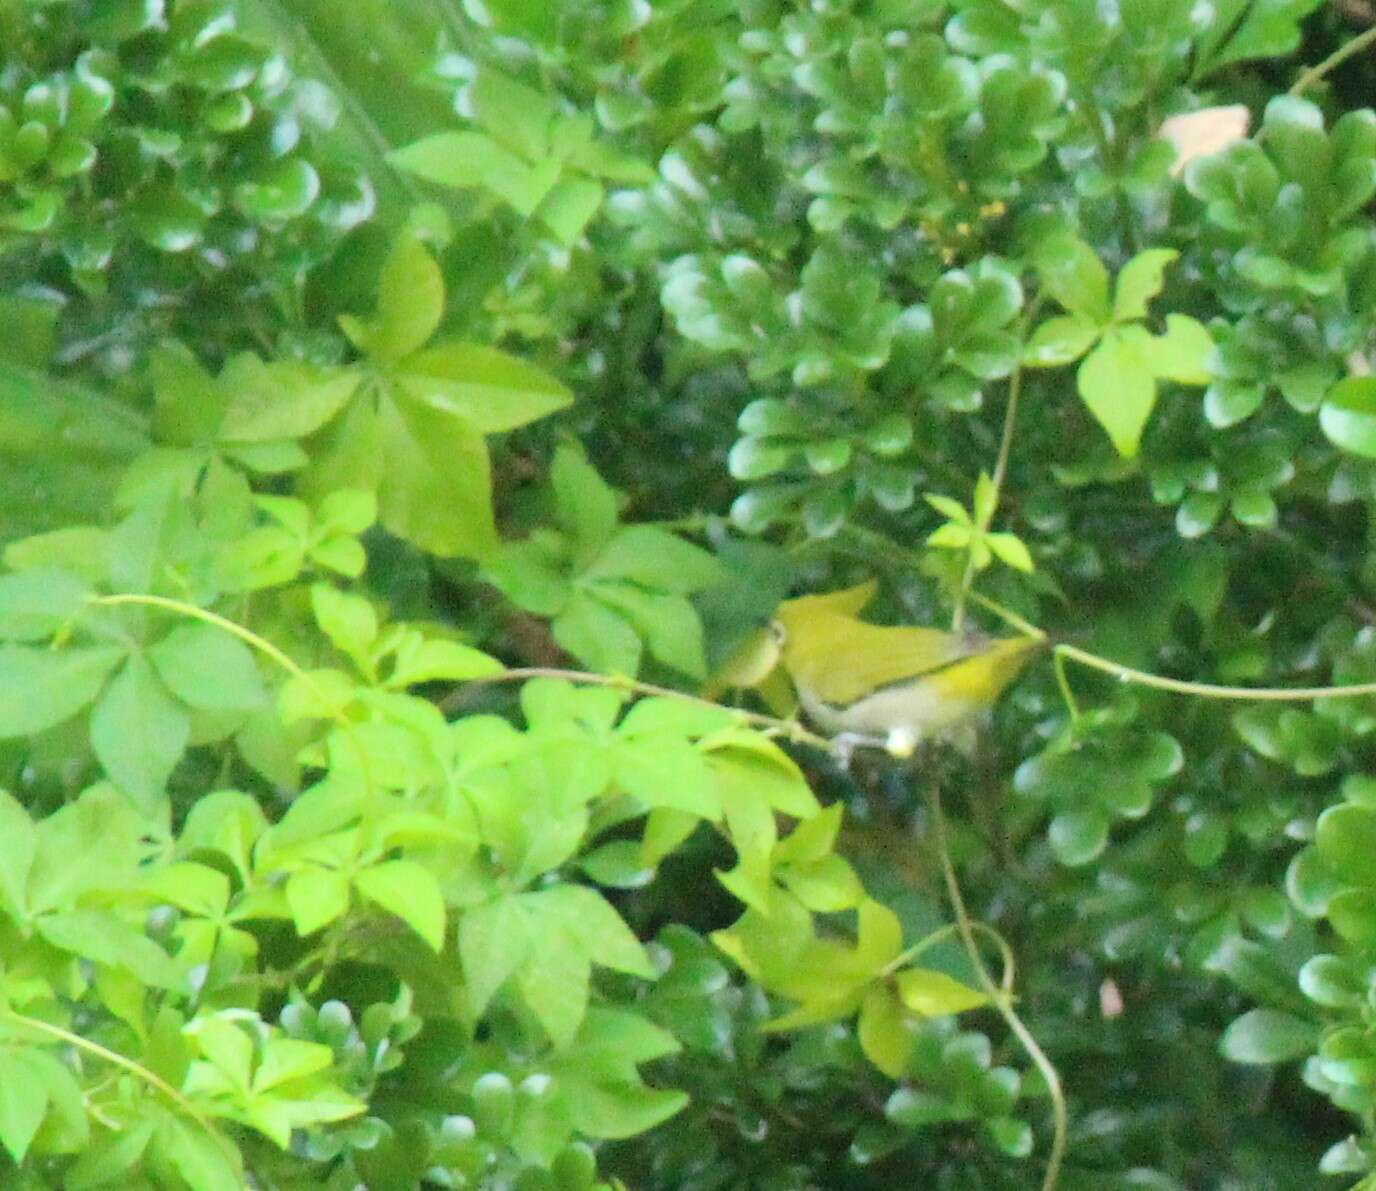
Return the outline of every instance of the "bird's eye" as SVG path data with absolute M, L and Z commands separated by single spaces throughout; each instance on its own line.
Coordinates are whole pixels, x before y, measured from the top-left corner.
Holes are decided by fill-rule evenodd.
M 781 622 L 775 620 L 770 623 L 769 628 L 769 633 L 777 647 L 782 647 L 786 642 L 787 638 L 787 634 L 786 630 Z

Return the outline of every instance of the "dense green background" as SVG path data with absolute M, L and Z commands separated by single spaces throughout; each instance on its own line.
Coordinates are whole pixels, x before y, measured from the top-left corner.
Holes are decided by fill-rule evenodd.
M 1223 701 L 1038 662 L 1000 704 L 974 756 L 860 757 L 846 774 L 813 742 L 789 742 L 752 691 L 723 695 L 758 718 L 646 692 L 645 683 L 695 693 L 786 595 L 880 578 L 879 620 L 1000 626 L 989 599 L 1091 655 L 1186 682 L 1298 688 L 1376 680 L 1375 130 L 1372 7 L 1358 0 L 815 0 L 467 0 L 0 0 L 0 923 L 0 1183 L 18 1188 L 477 1187 L 520 1191 L 1040 1187 L 1057 1142 L 1053 1096 L 1009 1020 L 1014 1010 L 1058 1073 L 1070 1117 L 1062 1189 L 1376 1187 L 1376 719 L 1369 699 Z M 973 917 L 1011 948 L 1013 1001 L 987 995 L 953 925 L 948 859 Z M 1241 103 L 1251 134 L 1210 156 L 1162 136 L 1170 118 Z M 588 671 L 576 684 L 525 670 Z

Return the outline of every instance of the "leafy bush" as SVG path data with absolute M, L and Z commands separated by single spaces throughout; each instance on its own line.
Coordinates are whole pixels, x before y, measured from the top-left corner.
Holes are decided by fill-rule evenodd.
M 1376 501 L 1376 137 L 1367 7 L 1302 0 L 951 0 L 389 3 L 256 0 L 0 0 L 0 1049 L 0 1180 L 14 1188 L 461 1187 L 547 1191 L 614 1189 L 1376 1187 L 1376 795 L 1371 776 L 1376 654 L 1371 510 Z M 781 598 L 881 578 L 881 620 L 1046 631 L 1056 645 L 997 708 L 971 757 L 931 743 L 911 765 L 868 753 L 839 768 L 751 648 Z

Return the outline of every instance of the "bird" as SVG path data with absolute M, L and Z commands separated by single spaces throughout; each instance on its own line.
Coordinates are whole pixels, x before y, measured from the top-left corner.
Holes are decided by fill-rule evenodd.
M 1043 636 L 996 638 L 980 632 L 952 632 L 930 627 L 875 625 L 858 617 L 877 591 L 877 581 L 871 580 L 851 588 L 785 599 L 777 608 L 766 640 L 760 639 L 737 661 L 735 672 L 753 680 L 742 684 L 764 688 L 779 667 L 788 675 L 805 716 L 830 735 L 834 749 L 846 762 L 855 747 L 882 747 L 894 757 L 910 757 L 920 744 L 943 740 L 969 747 L 974 725 L 1047 642 Z

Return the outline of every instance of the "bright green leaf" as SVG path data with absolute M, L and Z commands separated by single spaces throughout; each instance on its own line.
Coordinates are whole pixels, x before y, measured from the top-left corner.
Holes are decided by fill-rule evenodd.
M 397 381 L 409 394 L 442 410 L 462 417 L 482 434 L 505 432 L 536 421 L 569 406 L 574 398 L 570 390 L 547 372 L 526 361 L 486 345 L 457 342 L 437 345 L 409 357 L 397 374 Z
M 1161 292 L 1166 267 L 1180 256 L 1175 249 L 1146 249 L 1124 264 L 1116 280 L 1113 308 L 1113 320 L 1120 322 L 1145 318 L 1149 301 Z
M 965 985 L 944 973 L 933 969 L 910 968 L 899 972 L 896 979 L 900 1000 L 909 1010 L 922 1016 L 938 1016 L 956 1014 L 988 1004 L 988 998 L 984 993 Z
M 355 877 L 356 887 L 362 895 L 400 918 L 413 928 L 435 952 L 439 952 L 444 945 L 445 907 L 437 880 L 429 870 L 410 860 L 391 860 L 364 870 Z
M 413 235 L 400 236 L 384 262 L 379 280 L 376 320 L 370 329 L 368 347 L 371 354 L 384 361 L 395 362 L 418 350 L 427 342 L 438 326 L 444 310 L 444 285 L 439 266 L 421 241 Z
M 1113 327 L 1081 364 L 1077 372 L 1077 385 L 1087 407 L 1107 432 L 1117 451 L 1122 457 L 1134 457 L 1137 453 L 1142 434 L 1156 402 L 1156 384 L 1150 358 L 1139 345 Z

